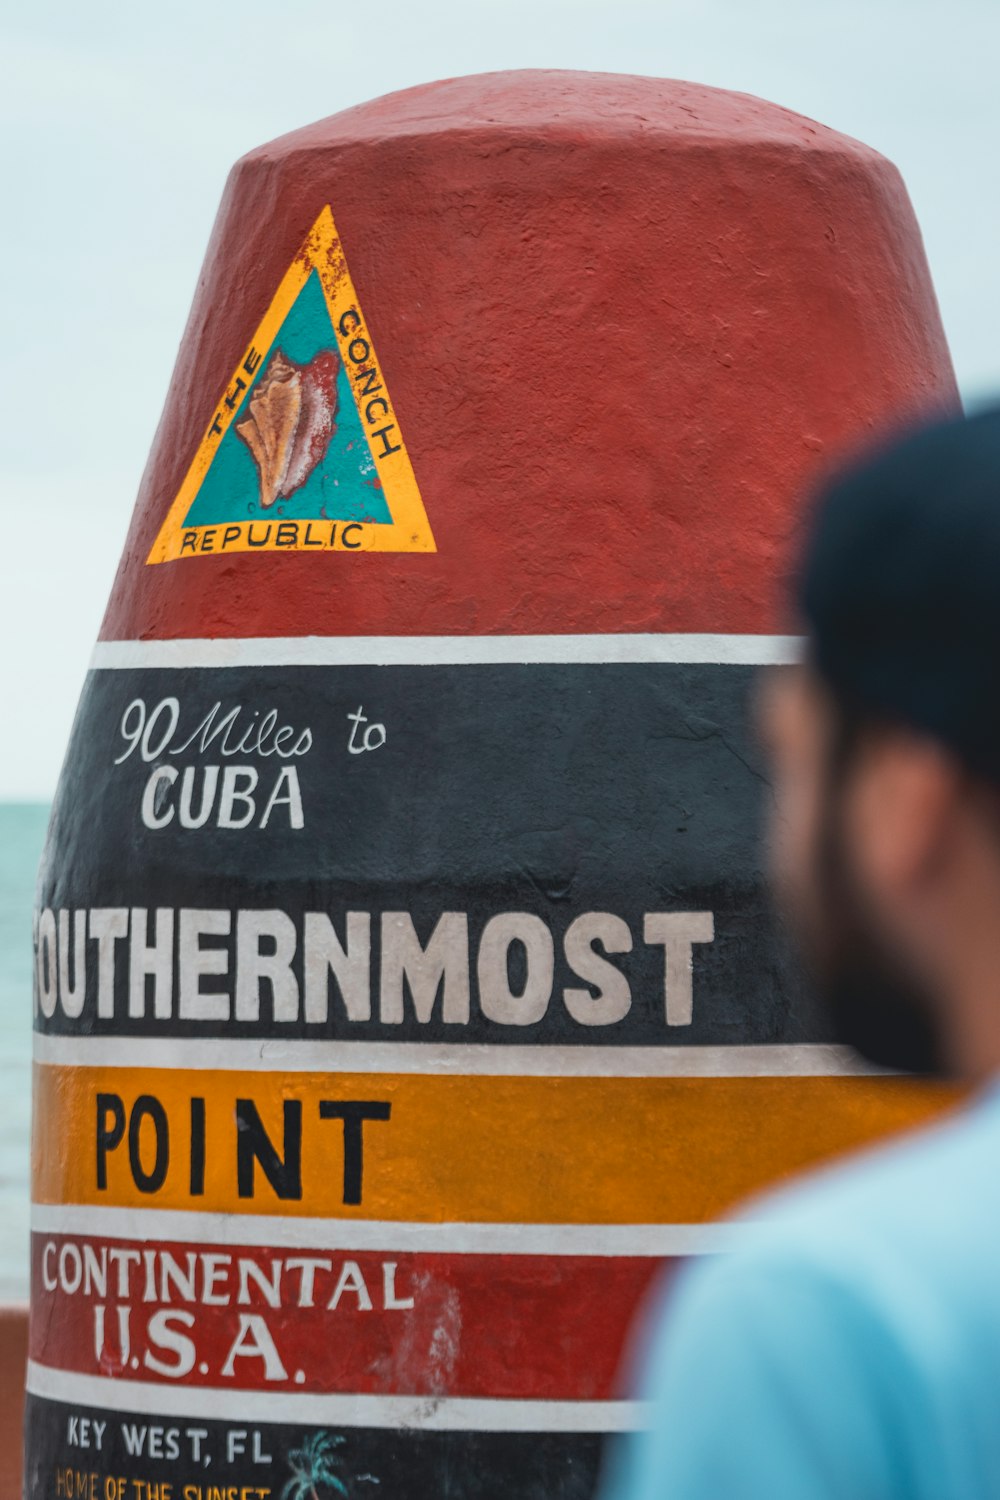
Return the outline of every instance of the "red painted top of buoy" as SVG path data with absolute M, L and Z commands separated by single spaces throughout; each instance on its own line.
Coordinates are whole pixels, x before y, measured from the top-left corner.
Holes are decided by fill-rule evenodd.
M 220 208 L 102 631 L 103 638 L 656 631 L 768 632 L 787 628 L 782 587 L 804 492 L 820 466 L 888 421 L 957 401 L 954 380 L 916 221 L 897 169 L 871 149 L 800 116 L 748 96 L 663 79 L 524 71 L 450 80 L 405 91 L 341 113 L 254 150 L 234 166 Z M 372 332 L 437 547 L 435 552 L 234 553 L 147 565 L 146 558 L 231 376 L 310 226 L 329 203 L 359 299 Z

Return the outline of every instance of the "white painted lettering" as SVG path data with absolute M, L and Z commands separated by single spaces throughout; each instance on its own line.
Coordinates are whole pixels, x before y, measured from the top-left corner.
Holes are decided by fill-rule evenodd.
M 181 1019 L 202 1020 L 228 1020 L 230 1013 L 230 994 L 225 991 L 206 992 L 200 982 L 206 977 L 227 975 L 229 966 L 229 952 L 225 946 L 202 946 L 202 937 L 226 937 L 230 934 L 231 915 L 227 910 L 195 909 L 181 908 L 179 915 L 178 958 L 178 1014 Z
M 259 778 L 256 769 L 251 766 L 228 766 L 224 768 L 222 788 L 217 823 L 220 828 L 242 829 L 253 820 L 256 810 L 256 804 L 252 794 L 258 783 Z M 242 804 L 242 810 L 237 813 L 236 808 L 237 803 Z
M 382 914 L 381 931 L 380 1020 L 398 1025 L 404 1020 L 404 983 L 408 985 L 415 1015 L 423 1025 L 431 1021 L 439 990 L 443 991 L 441 1014 L 446 1023 L 463 1024 L 469 1021 L 470 1003 L 468 920 L 466 913 L 446 912 L 441 915 L 424 949 L 421 945 L 409 912 L 387 912 Z
M 598 991 L 594 994 L 588 989 L 564 988 L 563 998 L 567 1011 L 575 1021 L 584 1026 L 601 1026 L 615 1024 L 625 1018 L 631 1006 L 631 993 L 628 981 L 622 971 L 595 951 L 594 945 L 599 942 L 606 953 L 629 953 L 633 946 L 632 933 L 623 919 L 607 912 L 589 912 L 577 917 L 566 931 L 564 942 L 566 960 L 576 975 Z
M 144 1365 L 161 1376 L 177 1379 L 184 1377 L 193 1369 L 196 1357 L 196 1344 L 181 1328 L 192 1329 L 195 1325 L 195 1315 L 182 1309 L 160 1309 L 150 1316 L 148 1327 L 148 1337 L 153 1348 L 147 1348 L 144 1354 Z M 165 1351 L 174 1356 L 172 1360 L 161 1359 L 154 1349 Z
M 531 913 L 512 912 L 499 914 L 488 921 L 483 931 L 478 954 L 478 976 L 480 1005 L 485 1017 L 502 1024 L 520 1026 L 536 1024 L 544 1018 L 551 996 L 554 974 L 554 947 L 551 933 L 541 918 Z M 509 959 L 511 946 L 516 943 L 523 947 L 526 969 L 524 987 L 518 995 L 510 986 Z
M 159 829 L 168 825 L 174 817 L 174 808 L 169 799 L 169 789 L 177 781 L 178 773 L 175 767 L 165 764 L 154 769 L 149 778 L 144 791 L 141 804 L 141 815 L 144 825 L 151 829 Z
M 297 937 L 294 921 L 284 912 L 279 910 L 241 911 L 237 914 L 236 937 L 236 972 L 235 1013 L 238 1020 L 259 1020 L 261 984 L 270 985 L 274 1022 L 295 1022 L 299 1012 L 299 987 L 291 966 L 296 951 Z M 262 951 L 262 940 L 274 945 L 271 952 Z
M 346 947 L 342 945 L 331 920 L 325 913 L 306 912 L 304 920 L 304 1015 L 307 1022 L 326 1024 L 329 1016 L 329 981 L 331 973 L 336 981 L 347 1017 L 352 1021 L 367 1021 L 371 1019 L 371 918 L 368 912 L 347 912 L 345 925 Z
M 271 813 L 277 806 L 288 806 L 289 827 L 298 831 L 304 827 L 303 807 L 297 769 L 292 766 L 281 767 L 275 786 L 267 803 L 260 824 L 261 829 L 267 827 Z
M 153 1014 L 158 1019 L 169 1019 L 172 1013 L 173 948 L 174 912 L 172 908 L 157 908 L 155 912 L 155 934 L 152 944 L 149 943 L 148 910 L 137 906 L 131 910 L 129 966 L 129 991 L 128 1012 L 130 1017 L 137 1018 L 146 1015 L 146 999 L 147 977 L 153 978 Z
M 686 913 L 647 913 L 644 918 L 643 937 L 647 944 L 662 944 L 664 948 L 664 978 L 665 1018 L 668 1026 L 687 1026 L 693 1022 L 693 943 L 711 943 L 714 939 L 714 920 L 712 912 L 690 912 Z
M 220 1373 L 225 1377 L 232 1378 L 235 1373 L 236 1358 L 256 1358 L 263 1361 L 265 1381 L 281 1381 L 287 1379 L 287 1373 L 281 1361 L 272 1336 L 263 1317 L 258 1314 L 240 1314 L 239 1330 Z
M 88 929 L 89 937 L 98 943 L 98 968 L 97 1013 L 100 1018 L 113 1018 L 114 1012 L 116 957 L 116 943 L 128 935 L 128 910 L 124 908 L 94 908 L 89 912 Z

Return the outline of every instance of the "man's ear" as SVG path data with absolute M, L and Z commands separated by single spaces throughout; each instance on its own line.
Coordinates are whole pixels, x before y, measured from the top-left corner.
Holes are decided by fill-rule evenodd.
M 965 778 L 951 756 L 931 740 L 904 731 L 886 730 L 874 734 L 859 750 L 845 792 L 843 810 L 845 830 L 866 889 L 890 897 L 914 892 L 947 861 L 959 824 Z

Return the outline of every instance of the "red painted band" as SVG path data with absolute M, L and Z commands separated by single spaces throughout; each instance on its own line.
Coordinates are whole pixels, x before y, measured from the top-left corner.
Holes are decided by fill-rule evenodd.
M 325 1251 L 130 1241 L 34 1234 L 30 1358 L 57 1369 L 168 1384 L 345 1393 L 581 1400 L 614 1399 L 621 1353 L 634 1313 L 665 1266 L 669 1275 L 683 1262 L 642 1257 L 547 1256 Z

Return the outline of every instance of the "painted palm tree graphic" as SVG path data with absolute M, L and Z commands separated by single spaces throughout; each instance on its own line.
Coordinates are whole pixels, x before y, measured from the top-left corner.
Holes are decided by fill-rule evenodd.
M 342 1479 L 335 1473 L 333 1467 L 337 1462 L 333 1450 L 343 1444 L 344 1438 L 317 1431 L 308 1438 L 301 1449 L 289 1451 L 287 1458 L 293 1475 L 282 1488 L 281 1500 L 322 1500 L 320 1492 L 324 1487 L 343 1497 L 348 1497 L 348 1490 Z

